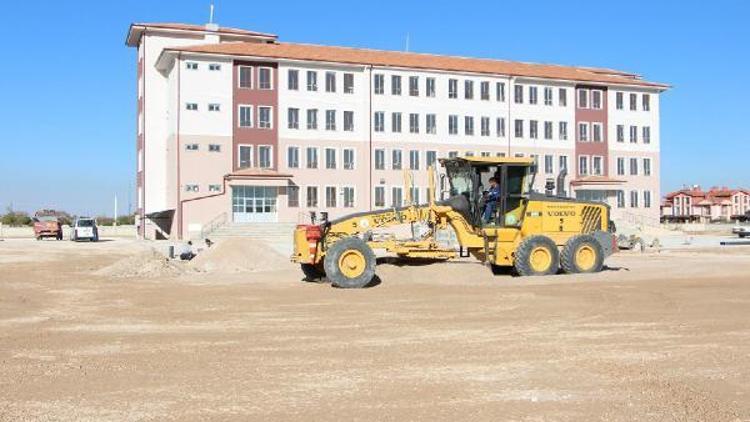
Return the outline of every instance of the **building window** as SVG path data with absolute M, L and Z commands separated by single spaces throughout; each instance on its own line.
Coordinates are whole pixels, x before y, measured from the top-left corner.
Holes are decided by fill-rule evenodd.
M 591 93 L 591 104 L 593 109 L 602 109 L 602 91 L 600 90 L 592 90 Z
M 299 129 L 299 109 L 297 108 L 288 108 L 288 128 L 291 129 Z
M 490 83 L 487 81 L 482 81 L 480 84 L 480 96 L 481 100 L 486 100 L 486 101 L 490 100 Z
M 318 169 L 318 149 L 313 147 L 307 147 L 306 152 L 306 165 L 308 169 Z
M 544 163 L 545 173 L 548 174 L 554 174 L 554 157 L 551 155 L 545 155 L 544 158 Z
M 588 108 L 588 95 L 589 91 L 585 89 L 578 89 L 578 108 Z
M 209 152 L 221 152 L 221 145 L 217 144 L 209 144 Z
M 473 136 L 474 134 L 474 121 L 473 117 L 469 116 L 465 116 L 465 126 L 464 131 L 465 135 L 469 136 Z
M 650 111 L 650 95 L 648 94 L 643 94 L 642 99 L 642 107 L 643 111 Z
M 437 152 L 435 151 L 426 151 L 426 166 L 435 166 L 437 158 Z
M 271 146 L 258 146 L 258 163 L 260 168 L 272 168 L 272 161 Z
M 480 122 L 480 132 L 481 136 L 490 136 L 490 118 L 488 117 L 481 117 Z
M 259 89 L 268 90 L 272 89 L 272 68 L 262 67 L 259 70 Z
M 191 111 L 196 111 L 198 110 L 198 106 L 197 103 L 186 103 L 186 110 Z
M 496 82 L 496 101 L 500 102 L 504 102 L 505 100 L 505 83 L 503 82 Z
M 288 207 L 293 208 L 299 207 L 299 186 L 287 186 L 287 203 Z
M 317 208 L 318 204 L 318 186 L 308 186 L 306 190 L 307 190 L 306 195 L 306 204 L 308 208 Z
M 419 151 L 417 150 L 411 150 L 409 153 L 409 163 L 410 167 L 408 167 L 412 170 L 419 170 Z
M 603 142 L 603 133 L 602 124 L 600 123 L 592 123 L 592 138 L 593 142 Z
M 617 158 L 617 175 L 620 176 L 624 176 L 625 174 L 625 159 L 621 157 Z
M 456 79 L 449 79 L 448 84 L 448 97 L 452 99 L 454 99 L 458 98 L 458 80 Z
M 645 126 L 643 127 L 642 128 L 642 139 L 644 144 L 650 144 L 650 128 L 649 126 Z
M 326 114 L 325 112 L 326 118 L 326 130 L 332 131 L 336 130 L 336 111 L 334 110 L 326 110 Z
M 458 116 L 456 115 L 449 115 L 449 120 L 448 118 L 449 124 L 449 133 L 450 135 L 454 135 L 458 134 Z
M 559 163 L 559 170 L 562 171 L 563 169 L 567 170 L 568 162 L 568 156 L 562 155 L 558 157 Z
M 563 121 L 559 121 L 559 139 L 562 140 L 567 140 L 568 138 L 568 127 L 567 122 Z
M 633 208 L 638 208 L 638 191 L 636 190 L 632 190 L 630 193 L 630 207 Z
M 392 150 L 392 155 L 391 166 L 393 170 L 401 170 L 402 168 L 402 151 L 397 149 Z
M 638 162 L 637 158 L 631 158 L 630 161 L 630 175 L 638 175 Z
M 209 65 L 209 71 L 219 71 L 221 70 L 221 66 L 220 64 L 212 63 L 210 64 Z
M 402 188 L 400 187 L 393 187 L 392 189 L 391 202 L 391 206 L 394 207 L 401 207 L 403 203 L 402 194 Z
M 375 74 L 374 77 L 374 94 L 375 94 L 379 95 L 384 94 L 384 79 L 385 79 L 383 74 Z
M 355 168 L 355 153 L 354 149 L 348 148 L 347 148 L 343 150 L 343 165 L 344 169 L 351 170 Z
M 436 95 L 436 83 L 435 78 L 431 77 L 427 77 L 426 80 L 426 96 L 429 97 L 435 97 Z
M 287 166 L 290 168 L 299 168 L 299 148 L 297 147 L 290 146 L 287 150 Z
M 544 124 L 544 138 L 547 140 L 551 140 L 553 137 L 553 123 L 550 121 L 545 121 Z
M 529 137 L 532 139 L 537 139 L 538 137 L 538 122 L 535 120 L 530 120 L 529 123 Z
M 644 158 L 643 161 L 643 175 L 646 176 L 650 176 L 651 174 L 651 159 L 649 158 Z
M 464 85 L 464 94 L 465 99 L 473 99 L 473 81 L 469 80 L 465 80 Z
M 374 119 L 374 131 L 377 132 L 383 132 L 384 130 L 384 112 L 380 111 L 376 112 L 375 112 L 373 117 Z
M 637 134 L 638 136 L 637 126 L 630 126 L 630 143 L 637 143 Z
M 208 105 L 208 110 L 213 112 L 217 112 L 220 111 L 220 104 L 214 103 L 212 103 Z
M 409 79 L 409 95 L 412 96 L 419 96 L 419 80 L 417 76 L 410 76 Z
M 536 86 L 529 86 L 529 104 L 535 105 L 538 102 L 537 93 L 538 90 Z
M 258 127 L 264 129 L 272 129 L 272 108 L 267 106 L 258 106 L 258 123 L 259 121 Z
M 643 192 L 643 207 L 646 208 L 650 208 L 651 206 L 651 191 L 646 190 L 646 191 Z
M 410 113 L 409 118 L 410 122 L 410 133 L 419 133 L 419 115 L 415 113 Z
M 434 114 L 427 114 L 426 117 L 426 133 L 431 134 L 436 134 L 436 115 Z
M 350 73 L 344 73 L 344 93 L 347 94 L 353 94 L 354 92 L 354 74 Z
M 394 95 L 401 95 L 401 76 L 397 75 L 392 75 L 391 78 L 391 94 Z
M 490 157 L 491 155 L 491 153 L 487 151 L 482 151 L 481 153 L 480 151 L 480 156 L 483 157 Z
M 553 104 L 553 92 L 551 87 L 544 87 L 544 104 L 547 106 L 552 106 Z
M 239 88 L 252 88 L 252 67 L 244 66 L 239 66 Z
M 331 186 L 327 186 L 326 189 L 326 207 L 331 208 L 335 208 L 336 206 L 336 187 Z
M 354 131 L 354 112 L 352 111 L 344 111 L 344 131 Z
M 578 126 L 578 141 L 582 142 L 586 142 L 589 141 L 588 131 L 589 129 L 589 124 L 587 123 L 579 123 Z
M 474 152 L 472 151 L 466 151 L 464 155 L 466 156 L 464 157 L 472 157 L 474 156 Z
M 601 175 L 603 174 L 603 170 L 602 163 L 603 160 L 601 156 L 596 156 L 592 157 L 592 171 L 593 175 Z
M 402 116 L 400 112 L 396 112 L 392 113 L 392 132 L 396 133 L 400 133 L 402 129 Z
M 624 142 L 624 126 L 622 125 L 617 125 L 616 128 L 616 132 L 617 142 L 622 143 Z
M 385 150 L 381 149 L 377 149 L 374 151 L 375 155 L 375 169 L 378 170 L 384 170 L 385 168 Z
M 335 169 L 337 168 L 336 157 L 336 149 L 332 148 L 325 148 L 326 168 L 327 169 Z
M 502 152 L 497 152 L 496 155 L 496 157 L 506 157 L 506 153 Z
M 418 204 L 420 203 L 419 192 L 419 188 L 417 187 L 412 187 L 408 189 L 410 190 L 411 202 L 413 204 Z
M 185 149 L 188 151 L 196 151 L 199 149 L 199 145 L 196 143 L 185 144 Z
M 308 109 L 307 112 L 307 129 L 315 130 L 318 128 L 317 121 L 317 116 L 318 110 L 316 109 Z
M 221 185 L 217 184 L 210 184 L 209 187 L 209 192 L 220 192 L 221 190 Z
M 629 109 L 632 111 L 636 111 L 637 109 L 637 94 L 633 94 L 635 93 L 629 95 Z
M 568 106 L 567 105 L 567 90 L 564 88 L 559 88 L 558 91 L 558 100 L 559 106 L 564 107 Z
M 239 148 L 239 163 L 238 168 L 248 168 L 252 166 L 253 150 L 252 146 L 241 145 Z
M 295 90 L 295 91 L 299 89 L 299 71 L 295 69 L 292 69 L 288 70 L 288 90 Z
M 336 91 L 336 76 L 335 72 L 328 71 L 330 72 L 325 72 L 325 91 L 331 93 L 335 93 Z
M 514 102 L 518 104 L 522 104 L 523 102 L 523 86 L 521 85 L 515 85 L 514 88 Z
M 240 117 L 239 126 L 241 127 L 245 127 L 249 128 L 253 127 L 253 117 L 252 106 L 244 105 L 239 106 Z
M 378 207 L 384 207 L 385 205 L 385 188 L 382 186 L 376 186 L 374 190 L 375 201 L 375 206 Z
M 515 138 L 522 138 L 523 136 L 523 120 L 517 118 L 514 122 L 514 134 Z
M 188 192 L 199 192 L 199 186 L 196 184 L 186 184 L 185 187 L 185 191 Z
M 504 137 L 505 135 L 505 118 L 500 117 L 496 119 L 496 136 L 499 137 Z
M 198 63 L 194 62 L 186 62 L 186 69 L 191 70 L 197 70 L 198 68 Z
M 616 109 L 618 110 L 622 110 L 624 107 L 624 96 L 622 92 L 616 92 Z
M 586 156 L 579 156 L 579 175 L 584 176 L 588 175 L 588 157 Z
M 315 71 L 307 71 L 306 75 L 307 79 L 307 90 L 310 91 L 317 91 L 317 72 Z

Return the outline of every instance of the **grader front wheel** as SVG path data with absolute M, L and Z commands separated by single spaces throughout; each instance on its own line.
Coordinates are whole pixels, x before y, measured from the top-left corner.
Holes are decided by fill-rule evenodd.
M 356 237 L 350 237 L 338 241 L 328 248 L 324 261 L 324 270 L 327 277 L 334 286 L 344 288 L 362 288 L 369 284 L 372 280 L 375 274 L 376 258 L 374 253 L 370 247 L 362 240 Z

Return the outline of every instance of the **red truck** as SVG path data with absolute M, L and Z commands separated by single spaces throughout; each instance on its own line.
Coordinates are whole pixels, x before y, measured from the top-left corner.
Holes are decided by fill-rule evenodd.
M 45 237 L 53 237 L 59 240 L 63 240 L 63 233 L 62 226 L 57 216 L 51 215 L 36 215 L 33 219 L 34 234 L 37 240 L 40 240 Z

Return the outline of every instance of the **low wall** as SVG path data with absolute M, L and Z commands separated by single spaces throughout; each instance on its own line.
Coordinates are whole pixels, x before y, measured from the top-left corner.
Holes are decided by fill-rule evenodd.
M 136 229 L 135 225 L 122 225 L 120 226 L 98 226 L 99 236 L 103 238 L 107 237 L 130 238 L 136 238 Z M 0 239 L 5 238 L 34 238 L 34 234 L 33 227 L 14 227 L 0 226 Z M 63 235 L 65 239 L 69 238 L 70 229 L 69 226 L 63 226 Z

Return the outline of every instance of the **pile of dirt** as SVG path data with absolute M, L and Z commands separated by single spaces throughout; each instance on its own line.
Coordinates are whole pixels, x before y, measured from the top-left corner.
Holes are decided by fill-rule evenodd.
M 289 259 L 283 256 L 264 243 L 255 240 L 244 238 L 229 238 L 219 240 L 211 247 L 202 251 L 190 262 L 189 266 L 196 270 L 204 272 L 231 273 L 270 271 L 276 270 L 289 265 Z
M 177 263 L 171 261 L 157 251 L 152 249 L 148 249 L 115 262 L 94 272 L 94 274 L 101 276 L 120 278 L 151 278 L 177 276 L 182 274 L 186 271 L 186 267 Z

